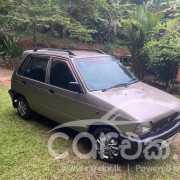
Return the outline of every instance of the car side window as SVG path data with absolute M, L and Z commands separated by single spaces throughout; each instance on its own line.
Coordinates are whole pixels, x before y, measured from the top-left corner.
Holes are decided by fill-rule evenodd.
M 46 71 L 49 58 L 50 57 L 32 57 L 29 62 L 24 73 L 24 76 L 30 78 L 41 82 L 45 82 Z
M 20 75 L 23 75 L 25 68 L 28 62 L 31 57 L 31 55 L 30 55 L 26 57 L 22 63 L 18 71 L 19 76 Z
M 67 63 L 63 61 L 53 61 L 52 63 L 50 75 L 50 83 L 51 85 L 59 87 L 65 89 L 70 90 L 69 86 L 69 82 L 76 82 L 70 69 Z

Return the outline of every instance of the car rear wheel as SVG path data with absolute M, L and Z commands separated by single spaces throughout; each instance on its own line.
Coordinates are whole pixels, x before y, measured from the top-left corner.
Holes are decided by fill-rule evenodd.
M 110 128 L 100 128 L 96 130 L 95 130 L 93 134 L 93 137 L 94 135 L 96 141 L 96 145 L 97 159 L 107 162 L 111 163 L 119 161 L 120 157 L 119 149 L 120 143 L 120 139 L 119 141 L 118 133 L 114 131 Z M 117 137 L 114 137 L 115 133 L 117 136 Z
M 26 99 L 22 97 L 19 97 L 17 101 L 17 109 L 18 115 L 22 118 L 26 120 L 29 120 L 31 117 L 32 113 L 28 103 Z

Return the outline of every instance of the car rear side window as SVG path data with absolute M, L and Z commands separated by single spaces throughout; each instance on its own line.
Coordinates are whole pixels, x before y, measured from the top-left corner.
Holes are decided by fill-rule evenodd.
M 62 61 L 53 61 L 52 63 L 50 77 L 50 84 L 61 88 L 69 90 L 69 82 L 75 82 L 75 80 L 69 67 L 67 63 Z
M 24 73 L 24 76 L 30 78 L 41 82 L 45 82 L 46 71 L 49 58 L 50 57 L 32 57 L 29 62 Z
M 22 63 L 18 71 L 18 75 L 23 75 L 25 69 L 28 62 L 31 57 L 31 55 L 30 55 L 26 57 Z

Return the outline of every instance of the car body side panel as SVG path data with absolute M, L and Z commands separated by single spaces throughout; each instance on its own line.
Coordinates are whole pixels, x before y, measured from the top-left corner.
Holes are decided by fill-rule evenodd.
M 137 125 L 137 122 L 132 120 L 132 118 L 115 106 L 110 103 L 105 101 L 101 99 L 96 97 L 93 93 L 88 93 L 86 99 L 88 104 L 91 104 L 91 108 L 88 113 L 89 113 L 89 117 L 91 117 L 101 124 L 105 124 L 110 126 L 117 130 L 117 131 L 121 133 L 130 132 L 134 132 L 135 129 Z M 99 113 L 98 117 L 97 114 L 92 112 L 99 112 Z
M 85 102 L 85 94 L 74 93 L 70 91 L 66 91 L 66 90 L 55 87 L 53 87 L 50 85 L 49 84 L 49 89 L 53 89 L 54 93 L 55 94 L 48 94 L 47 99 L 47 109 L 48 113 L 47 117 L 56 121 L 61 124 L 70 122 L 70 127 L 72 124 L 72 128 L 76 129 L 76 127 L 73 127 L 77 124 L 73 123 L 73 122 L 81 120 L 82 125 L 83 127 L 84 115 L 87 111 L 88 111 L 89 107 L 85 105 L 84 100 Z

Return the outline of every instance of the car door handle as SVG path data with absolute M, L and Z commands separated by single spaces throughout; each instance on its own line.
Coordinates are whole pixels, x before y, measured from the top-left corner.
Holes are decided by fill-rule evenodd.
M 22 81 L 22 85 L 25 85 L 26 83 L 26 81 Z
M 50 89 L 49 92 L 51 94 L 55 94 L 54 90 Z

